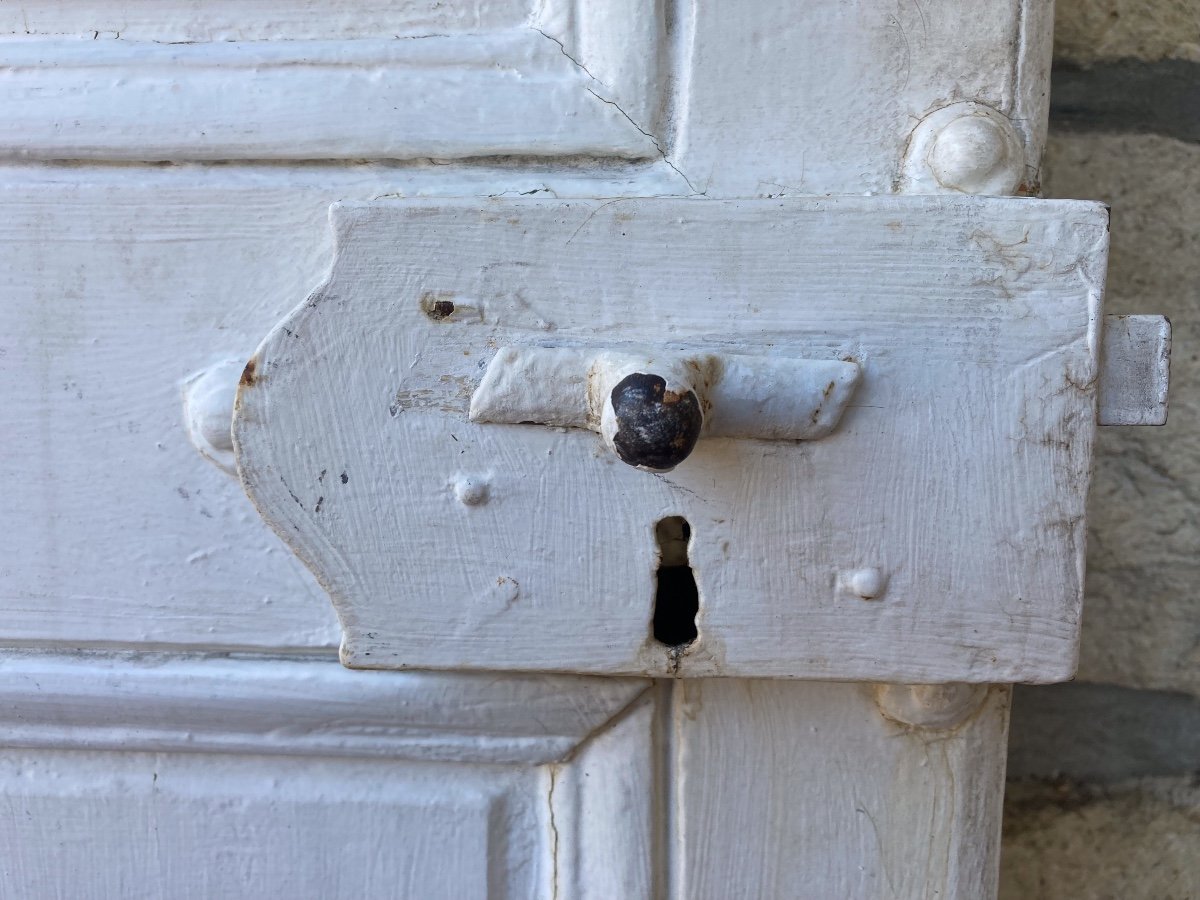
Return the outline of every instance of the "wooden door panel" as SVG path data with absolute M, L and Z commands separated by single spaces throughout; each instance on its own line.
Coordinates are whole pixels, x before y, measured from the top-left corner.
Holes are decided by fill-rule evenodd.
M 0 659 L 0 848 L 0 896 L 30 898 L 388 898 L 639 898 L 651 896 L 665 841 L 660 825 L 666 783 L 657 750 L 658 696 L 645 681 L 551 676 L 502 677 L 443 673 L 352 673 L 332 662 L 11 653 Z
M 1010 691 L 1005 685 L 963 693 L 905 689 L 897 698 L 886 688 L 857 684 L 804 684 L 722 679 L 682 682 L 677 690 L 671 719 L 677 747 L 680 858 L 676 868 L 679 896 L 694 900 L 750 900 L 754 898 L 896 900 L 937 897 L 970 900 L 995 896 Z
M 653 136 L 662 99 L 658 70 L 662 37 L 662 13 L 656 4 L 622 0 L 600 10 L 570 1 L 482 4 L 469 1 L 426 5 L 413 3 L 253 4 L 233 17 L 225 4 L 200 11 L 183 4 L 41 4 L 0 24 L 21 33 L 21 40 L 0 38 L 0 68 L 7 71 L 0 94 L 9 114 L 0 128 L 0 155 L 40 159 L 143 160 L 344 160 L 586 155 L 644 160 L 662 156 Z
M 475 766 L 214 755 L 38 751 L 0 751 L 0 845 L 5 846 L 5 864 L 0 870 L 0 895 L 27 898 L 71 897 L 75 900 L 244 898 L 478 898 L 523 900 L 550 896 L 543 888 L 549 851 L 542 770 L 492 770 Z
M 960 114 L 977 115 L 966 100 L 998 112 L 1018 136 L 1021 173 L 1005 193 L 1037 193 L 1045 133 L 1054 4 L 1045 0 L 977 0 L 940 4 L 896 4 L 886 0 L 795 2 L 791 0 L 757 0 L 747 3 L 697 4 L 689 24 L 691 41 L 685 135 L 673 160 L 705 196 L 780 196 L 912 192 L 904 183 L 905 162 L 915 127 L 944 108 L 960 107 Z
M 0 266 L 8 275 L 0 316 L 0 380 L 5 384 L 0 525 L 9 540 L 0 572 L 0 848 L 0 895 L 30 897 L 345 896 L 571 898 L 986 898 L 993 893 L 1008 691 L 994 688 L 956 720 L 958 690 L 765 681 L 673 682 L 516 674 L 345 672 L 333 660 L 340 630 L 324 592 L 262 522 L 235 482 L 196 454 L 182 403 L 199 376 L 252 354 L 261 337 L 327 274 L 333 251 L 325 220 L 330 203 L 413 197 L 582 199 L 702 195 L 709 199 L 909 193 L 1036 193 L 1045 120 L 1052 4 L 1038 0 L 898 5 L 888 0 L 687 4 L 657 0 L 379 0 L 316 2 L 39 0 L 1 11 Z M 1061 677 L 1078 620 L 1076 554 L 1083 510 L 1060 504 L 1038 519 L 1058 529 L 1059 604 L 1048 628 L 1031 627 L 1027 608 L 996 602 L 964 567 L 953 573 L 982 633 L 998 623 L 1031 666 L 997 666 L 987 634 L 949 642 L 958 666 L 920 668 L 931 677 Z M 852 635 L 851 646 L 809 639 L 815 676 L 901 676 L 928 641 L 922 595 L 860 640 L 840 615 L 843 590 L 822 623 Z M 998 163 L 999 177 L 980 179 L 971 142 L 947 144 L 963 171 L 935 172 L 930 153 L 941 132 L 962 125 Z M 764 622 L 740 672 L 760 671 L 786 642 Z M 997 271 L 1039 280 L 1044 259 L 1021 273 L 1020 240 L 990 248 Z M 1051 439 L 1028 451 L 1078 472 L 1087 440 L 1067 448 Z M 944 499 L 951 534 L 975 534 L 969 504 Z M 562 640 L 554 662 L 523 654 L 524 667 L 570 668 L 573 645 Z M 778 568 L 752 596 L 788 593 L 795 584 Z M 936 541 L 914 541 L 914 558 L 950 552 Z M 1002 515 L 1013 548 L 1037 545 Z M 588 640 L 576 621 L 565 638 Z

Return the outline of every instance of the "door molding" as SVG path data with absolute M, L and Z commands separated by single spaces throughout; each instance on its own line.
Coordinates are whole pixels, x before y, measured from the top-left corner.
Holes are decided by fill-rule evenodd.
M 454 673 L 355 673 L 332 660 L 241 659 L 140 654 L 59 654 L 16 651 L 0 657 L 0 745 L 10 748 L 195 752 L 372 757 L 427 761 L 542 764 L 564 761 L 595 732 L 603 729 L 650 688 L 645 680 L 566 676 L 506 675 L 502 678 Z
M 5 75 L 0 94 L 7 113 L 0 128 L 0 158 L 140 161 L 444 159 L 515 155 L 541 157 L 584 155 L 636 160 L 658 158 L 663 154 L 653 133 L 660 104 L 661 12 L 657 4 L 620 0 L 593 11 L 583 0 L 544 0 L 526 21 L 478 30 L 403 34 L 348 40 L 252 40 L 185 42 L 113 39 L 10 39 L 0 43 L 0 69 Z

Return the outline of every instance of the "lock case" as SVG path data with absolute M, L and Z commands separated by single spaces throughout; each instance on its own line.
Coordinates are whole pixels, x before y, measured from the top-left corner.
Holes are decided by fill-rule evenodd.
M 1076 665 L 1084 562 L 1085 512 L 1096 413 L 1109 212 L 1098 202 L 942 196 L 763 200 L 396 200 L 335 205 L 330 214 L 337 244 L 330 278 L 268 336 L 241 378 L 233 428 L 241 479 L 263 516 L 312 569 L 333 598 L 344 630 L 342 660 L 351 667 L 528 670 L 687 677 L 723 675 L 902 682 L 1047 682 L 1070 678 Z M 639 470 L 606 447 L 600 420 L 621 366 L 647 376 L 680 364 L 705 418 L 691 452 L 670 471 Z M 693 640 L 656 638 L 657 615 L 691 615 Z M 843 372 L 832 411 L 819 403 L 823 382 L 811 372 Z M 536 358 L 558 362 L 517 372 L 504 360 Z M 803 431 L 805 415 L 825 416 L 826 428 Z M 509 417 L 477 414 L 487 404 L 508 409 Z M 604 382 L 595 360 L 615 367 Z

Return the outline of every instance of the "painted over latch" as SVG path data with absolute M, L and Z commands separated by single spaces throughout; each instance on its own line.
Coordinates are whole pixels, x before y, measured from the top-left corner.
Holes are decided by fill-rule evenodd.
M 535 424 L 589 429 L 600 433 L 608 447 L 625 463 L 649 471 L 666 472 L 685 461 L 701 436 L 787 440 L 814 440 L 828 435 L 837 425 L 860 380 L 860 367 L 854 361 L 805 359 L 710 353 L 635 353 L 581 348 L 503 347 L 495 354 L 470 402 L 470 419 L 480 423 Z

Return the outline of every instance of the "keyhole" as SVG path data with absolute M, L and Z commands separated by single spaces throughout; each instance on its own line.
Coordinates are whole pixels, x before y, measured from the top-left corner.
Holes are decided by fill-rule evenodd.
M 688 558 L 688 544 L 691 534 L 690 524 L 682 516 L 671 516 L 658 521 L 655 528 L 659 554 L 659 566 L 656 576 L 656 590 L 653 623 L 653 637 L 661 643 L 673 647 L 685 646 L 695 640 L 698 635 L 696 620 L 699 608 L 698 588 Z

